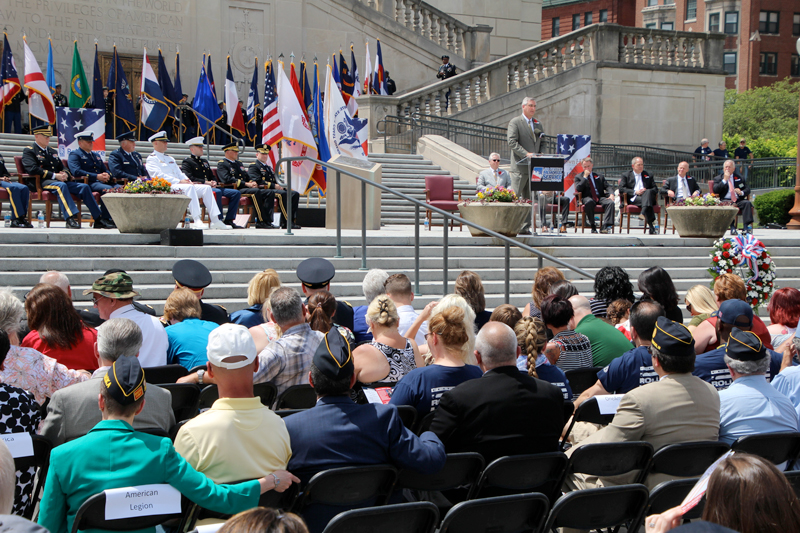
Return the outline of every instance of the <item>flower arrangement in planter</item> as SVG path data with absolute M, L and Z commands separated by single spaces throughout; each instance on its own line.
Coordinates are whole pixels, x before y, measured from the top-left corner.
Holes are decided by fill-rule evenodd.
M 117 189 L 113 192 L 106 193 L 103 197 L 106 206 L 113 218 L 120 233 L 159 233 L 163 230 L 177 227 L 191 199 L 179 191 L 173 191 L 169 182 L 162 178 L 153 178 L 148 180 L 138 179 L 129 183 L 122 189 Z
M 735 237 L 719 239 L 715 243 L 710 253 L 711 265 L 708 270 L 714 279 L 725 273 L 736 273 L 745 281 L 748 302 L 755 311 L 763 304 L 768 302 L 774 289 L 775 271 L 775 264 L 763 243 L 751 235 L 740 235 Z
M 477 200 L 464 200 L 458 204 L 460 215 L 464 219 L 506 236 L 516 236 L 523 226 L 526 220 L 531 214 L 531 204 L 529 200 L 519 199 L 513 190 L 498 186 L 487 188 L 477 193 Z M 487 234 L 470 226 L 469 230 L 473 236 L 486 236 Z
M 181 194 L 178 192 L 172 191 L 170 183 L 165 179 L 156 177 L 148 180 L 144 180 L 138 179 L 125 185 L 125 186 L 121 192 L 129 194 Z
M 719 197 L 712 194 L 704 194 L 706 195 L 692 196 L 693 197 L 679 199 L 672 204 L 670 204 L 670 207 L 674 206 L 695 207 L 720 206 L 730 206 L 735 205 L 733 202 L 720 200 Z
M 735 204 L 729 201 L 721 201 L 716 195 L 707 194 L 681 199 L 666 207 L 667 213 L 681 237 L 697 237 L 717 239 L 723 236 L 726 230 L 735 219 L 738 209 Z
M 516 195 L 515 191 L 501 186 L 489 187 L 480 191 L 476 194 L 477 200 L 466 199 L 461 203 L 468 205 L 473 204 L 509 203 L 520 204 L 531 204 L 530 200 L 525 199 L 521 199 Z

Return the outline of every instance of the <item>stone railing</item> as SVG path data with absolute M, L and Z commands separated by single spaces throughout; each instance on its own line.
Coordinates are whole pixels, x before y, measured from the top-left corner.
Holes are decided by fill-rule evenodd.
M 704 68 L 705 64 L 702 49 L 705 40 L 704 35 L 691 32 L 681 32 L 661 31 L 657 33 L 642 33 L 638 31 L 624 31 L 620 33 L 619 48 L 619 63 L 632 64 Z

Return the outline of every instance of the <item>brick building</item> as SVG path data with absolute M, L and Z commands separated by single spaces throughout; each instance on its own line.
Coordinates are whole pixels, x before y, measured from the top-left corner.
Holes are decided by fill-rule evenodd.
M 599 22 L 616 23 L 625 26 L 635 26 L 635 10 L 636 0 L 543 0 L 542 9 L 542 39 L 547 40 L 591 24 Z

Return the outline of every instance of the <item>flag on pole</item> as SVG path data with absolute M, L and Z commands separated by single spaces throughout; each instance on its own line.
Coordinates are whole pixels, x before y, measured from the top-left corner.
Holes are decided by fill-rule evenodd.
M 317 148 L 306 117 L 302 109 L 296 93 L 283 69 L 283 65 L 280 62 L 277 71 L 278 113 L 283 133 L 283 156 L 296 157 L 307 156 L 316 159 L 318 155 Z M 295 161 L 291 163 L 292 167 L 291 185 L 293 189 L 305 195 L 313 184 L 311 177 L 315 169 L 315 163 L 308 161 Z
M 58 150 L 59 158 L 67 159 L 70 152 L 78 148 L 76 135 L 84 131 L 94 133 L 92 151 L 98 152 L 102 159 L 106 160 L 105 133 L 105 111 L 100 109 L 57 107 L 56 111 L 58 126 Z
M 312 100 L 313 102 L 313 95 L 311 92 L 307 77 L 307 70 L 305 61 L 301 61 L 300 66 L 299 80 L 302 97 L 302 103 L 307 115 L 310 119 Z
M 575 177 L 584 171 L 580 161 L 591 154 L 591 136 L 587 135 L 572 135 L 558 134 L 557 138 L 558 154 L 568 155 L 564 162 L 564 195 L 569 198 L 573 208 L 574 204 L 575 189 L 574 185 Z
M 385 74 L 382 56 L 380 41 L 381 40 L 377 39 L 377 50 L 373 84 L 373 89 L 375 94 L 384 95 L 388 95 L 385 78 Z
M 7 34 L 4 34 L 4 43 L 2 57 L 2 64 L 0 67 L 0 94 L 3 106 L 8 105 L 13 97 L 21 90 L 19 77 L 17 72 L 10 45 L 8 39 Z
M 262 127 L 262 143 L 271 147 L 277 148 L 277 144 L 283 137 L 279 113 L 278 112 L 278 98 L 273 66 L 271 61 L 265 62 L 265 82 L 264 109 Z M 277 159 L 277 149 L 269 151 L 269 157 L 270 165 L 274 170 Z
M 172 83 L 166 66 L 163 57 L 161 49 L 159 47 L 158 55 L 157 76 L 157 80 L 166 103 L 169 107 L 169 116 L 177 118 L 177 105 L 180 100 L 182 95 L 179 92 L 177 95 L 175 89 Z
M 325 132 L 324 109 L 324 105 L 322 101 L 319 80 L 318 66 L 315 61 L 314 78 L 314 84 L 312 104 L 312 113 L 313 126 L 316 130 L 316 137 L 319 155 L 318 159 L 322 161 L 329 161 L 331 156 Z M 327 190 L 327 180 L 326 169 L 320 165 L 319 172 L 315 173 L 314 178 L 322 195 L 326 194 Z M 319 180 L 325 180 L 321 184 Z
M 55 87 L 56 83 L 54 70 L 53 57 L 52 41 L 48 36 L 48 53 L 46 73 L 46 78 L 47 84 L 51 92 L 51 95 L 55 93 Z
M 356 98 L 362 95 L 360 79 L 360 74 L 357 66 L 352 43 L 350 47 L 351 53 L 351 60 L 353 84 L 353 90 L 352 97 L 348 105 L 348 109 L 352 116 L 356 116 L 358 111 L 358 105 Z
M 364 88 L 364 92 L 367 96 L 373 94 L 373 87 L 372 64 L 369 49 L 369 43 L 370 42 L 366 41 L 366 56 L 365 67 Z
M 180 68 L 179 51 L 177 51 L 175 61 L 175 73 L 174 94 L 178 97 L 179 101 L 183 98 L 183 94 L 180 73 Z
M 25 37 L 23 36 L 24 51 L 25 57 L 25 67 L 24 86 L 28 89 L 29 111 L 31 115 L 47 123 L 52 124 L 55 122 L 55 107 L 51 92 L 36 60 L 28 45 Z
M 207 57 L 207 64 L 206 69 L 207 77 L 211 90 L 213 96 L 216 102 L 217 100 L 217 96 L 213 74 L 212 70 L 211 57 L 210 52 Z
M 164 97 L 155 74 L 149 62 L 147 55 L 146 48 L 144 50 L 140 93 L 141 101 L 141 123 L 147 128 L 153 131 L 159 131 L 163 125 L 169 113 L 169 106 Z
M 114 111 L 117 120 L 121 122 L 115 129 L 115 134 L 125 133 L 118 128 L 126 128 L 125 131 L 130 131 L 136 128 L 136 121 L 134 108 L 130 94 L 128 82 L 117 51 L 116 46 L 114 46 L 113 53 L 113 59 L 109 71 L 109 75 L 107 85 L 110 96 L 113 92 L 114 104 Z
M 339 92 L 334 90 L 334 80 L 330 66 L 326 74 L 326 97 L 324 103 L 324 111 L 325 133 L 331 156 L 338 154 L 360 159 L 367 159 L 357 132 L 367 127 L 367 121 L 351 117 Z
M 354 88 L 354 83 L 347 64 L 341 50 L 340 49 L 339 59 L 340 79 L 341 81 L 342 97 L 349 111 L 351 106 L 350 102 L 351 101 Z
M 89 106 L 90 98 L 89 84 L 77 46 L 77 41 L 75 41 L 73 51 L 72 73 L 69 86 L 68 106 L 71 108 L 81 108 Z
M 255 58 L 254 70 L 247 101 L 247 109 L 246 109 L 248 121 L 246 126 L 247 132 L 247 136 L 251 143 L 255 144 L 259 133 L 258 114 L 258 110 L 260 106 L 259 101 L 257 76 L 258 74 L 258 57 Z
M 334 81 L 340 93 L 341 91 L 341 86 L 340 71 L 337 65 L 336 57 L 334 52 L 332 55 L 332 61 L 333 65 L 332 70 Z
M 293 90 L 306 118 L 308 118 L 308 115 L 304 105 L 304 100 L 302 94 L 302 90 L 299 84 L 299 81 L 296 75 L 294 62 L 290 62 L 290 74 L 289 78 Z
M 103 90 L 103 86 L 99 64 L 98 51 L 97 45 L 95 42 L 95 52 L 93 70 L 92 99 L 91 107 L 95 109 L 101 109 L 105 111 L 105 98 Z M 110 120 L 112 117 L 106 117 L 106 120 Z
M 225 102 L 227 113 L 227 125 L 233 130 L 238 131 L 241 135 L 245 135 L 245 127 L 244 120 L 236 86 L 234 81 L 230 64 L 230 55 L 227 58 L 227 68 L 225 84 Z
M 220 119 L 222 115 L 217 102 L 212 91 L 211 85 L 208 79 L 204 65 L 201 65 L 201 71 L 193 102 L 193 108 L 196 112 L 199 127 L 201 135 L 205 135 L 207 131 L 211 128 L 213 123 Z

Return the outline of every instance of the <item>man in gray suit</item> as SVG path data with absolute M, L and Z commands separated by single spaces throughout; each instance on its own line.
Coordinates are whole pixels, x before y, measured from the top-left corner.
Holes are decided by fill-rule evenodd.
M 490 168 L 480 172 L 477 179 L 476 191 L 479 192 L 487 188 L 499 186 L 509 188 L 511 184 L 509 173 L 504 170 L 499 168 L 500 162 L 500 155 L 496 153 L 492 153 L 489 157 Z
M 103 379 L 114 362 L 120 357 L 137 357 L 142 344 L 142 332 L 138 325 L 130 319 L 122 318 L 113 318 L 99 326 L 95 350 L 101 366 L 95 371 L 90 380 L 58 390 L 54 393 L 48 406 L 48 412 L 40 433 L 55 446 L 87 434 L 101 419 L 102 415 L 97 406 L 98 397 Z M 147 383 L 147 399 L 141 414 L 136 416 L 133 424 L 135 429 L 152 428 L 160 428 L 167 431 L 176 424 L 171 404 L 171 395 L 169 391 Z

